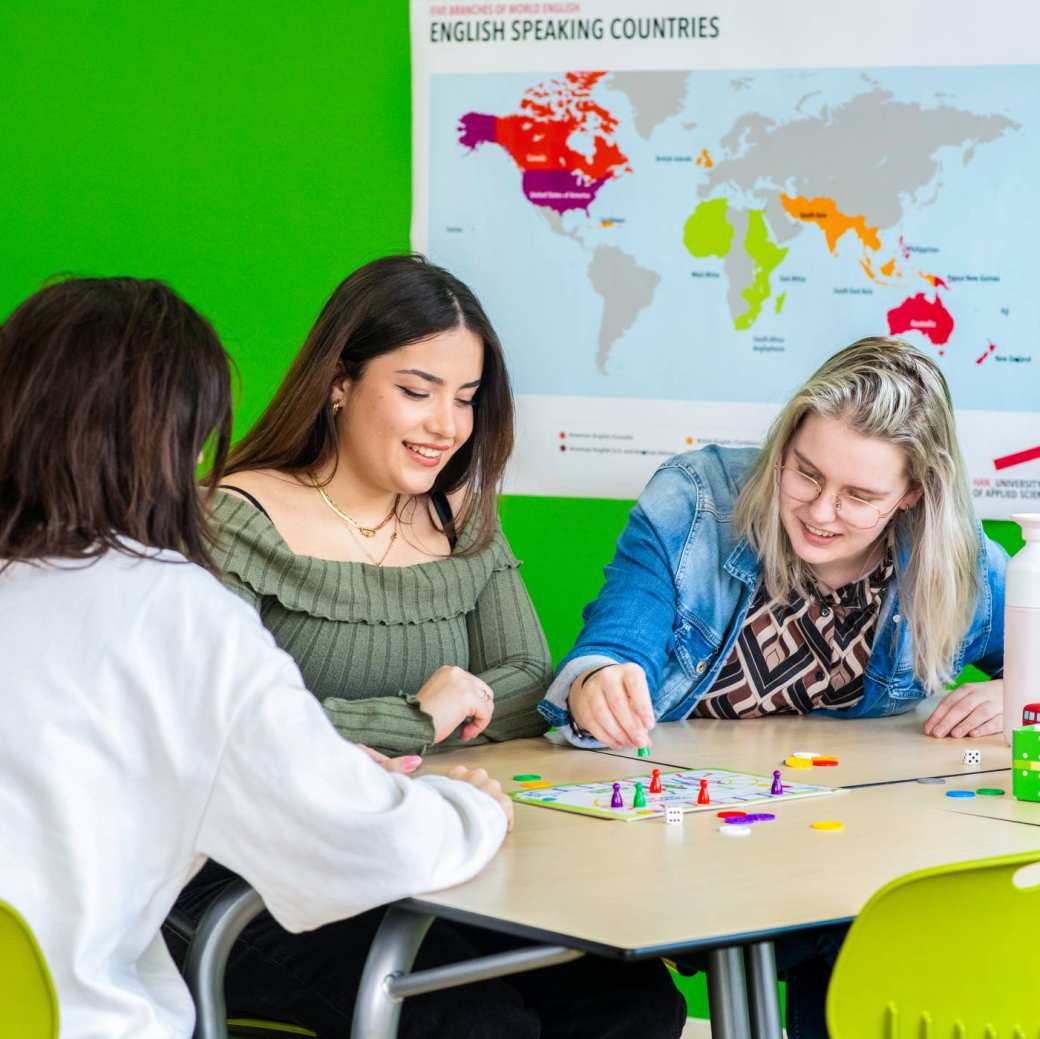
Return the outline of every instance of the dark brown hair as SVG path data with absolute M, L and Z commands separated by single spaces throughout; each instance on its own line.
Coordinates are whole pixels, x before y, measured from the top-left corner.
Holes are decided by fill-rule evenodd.
M 152 549 L 173 549 L 212 571 L 206 500 L 199 495 L 195 474 L 198 455 L 208 442 L 214 472 L 221 472 L 229 445 L 231 424 L 230 377 L 227 358 L 211 325 L 162 282 L 127 278 L 83 279 L 48 285 L 23 302 L 0 327 L 0 568 L 15 560 L 90 559 L 113 549 L 132 555 L 142 554 L 121 540 L 128 537 Z
M 467 552 L 476 552 L 490 542 L 497 524 L 496 490 L 513 445 L 513 403 L 500 342 L 485 312 L 469 288 L 445 270 L 414 254 L 380 258 L 358 269 L 339 285 L 324 307 L 275 396 L 255 426 L 236 446 L 228 459 L 228 472 L 268 468 L 314 476 L 314 471 L 337 456 L 337 434 L 329 392 L 337 378 L 359 379 L 369 361 L 394 349 L 461 326 L 475 333 L 483 341 L 483 372 L 475 403 L 473 434 L 438 475 L 431 490 L 447 494 L 463 487 L 467 491 L 457 522 L 458 531 L 472 521 L 476 536 L 466 538 Z

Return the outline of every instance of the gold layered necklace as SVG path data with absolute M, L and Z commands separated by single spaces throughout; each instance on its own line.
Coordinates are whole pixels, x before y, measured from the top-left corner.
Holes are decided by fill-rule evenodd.
M 396 495 L 388 513 L 376 526 L 365 526 L 345 512 L 327 493 L 323 487 L 314 484 L 327 507 L 348 524 L 348 529 L 355 537 L 362 553 L 374 566 L 382 566 L 389 554 L 398 536 L 399 530 L 397 512 L 400 495 Z M 392 520 L 393 524 L 388 543 L 382 554 L 377 557 L 370 553 L 363 539 L 371 539 Z
M 328 494 L 323 486 L 315 485 L 324 502 L 335 514 L 348 523 L 364 538 L 372 538 L 395 516 L 400 495 L 395 495 L 391 508 L 385 517 L 376 526 L 365 526 L 345 512 Z

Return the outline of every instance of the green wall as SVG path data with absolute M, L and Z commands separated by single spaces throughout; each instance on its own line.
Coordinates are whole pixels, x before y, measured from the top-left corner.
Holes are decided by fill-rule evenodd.
M 159 6 L 128 0 L 57 0 L 48 4 L 6 0 L 0 6 L 0 191 L 4 255 L 0 270 L 0 312 L 4 313 L 54 273 L 157 276 L 167 280 L 213 320 L 241 370 L 240 432 L 258 414 L 330 291 L 351 269 L 377 255 L 407 250 L 410 208 L 410 86 L 407 0 L 315 0 L 303 5 L 180 1 Z
M 329 292 L 348 272 L 374 256 L 407 250 L 410 212 L 410 76 L 407 0 L 314 0 L 304 5 L 182 2 L 154 7 L 134 0 L 59 0 L 43 6 L 23 0 L 6 0 L 0 7 L 0 186 L 3 262 L 0 266 L 0 315 L 57 273 L 154 276 L 167 280 L 213 320 L 242 375 L 236 428 L 242 433 L 264 405 Z M 557 660 L 568 649 L 580 626 L 580 609 L 595 594 L 631 503 L 513 496 L 502 500 L 502 516 Z M 993 531 L 1015 548 L 1015 526 L 1000 523 Z M 703 1009 L 703 990 L 695 988 L 694 1005 Z
M 406 0 L 316 0 L 296 9 L 277 4 L 213 4 L 192 0 L 156 8 L 129 0 L 57 2 L 42 8 L 25 0 L 6 0 L 0 7 L 0 98 L 0 187 L 4 256 L 0 271 L 0 315 L 57 273 L 157 276 L 167 280 L 212 319 L 238 365 L 241 381 L 236 427 L 242 433 L 264 406 L 326 297 L 347 272 L 374 256 L 408 249 L 411 174 L 408 16 Z M 594 596 L 631 502 L 512 496 L 503 500 L 502 521 L 518 555 L 556 659 L 566 652 L 580 628 L 580 608 Z M 1014 548 L 1018 528 L 998 523 L 992 530 Z

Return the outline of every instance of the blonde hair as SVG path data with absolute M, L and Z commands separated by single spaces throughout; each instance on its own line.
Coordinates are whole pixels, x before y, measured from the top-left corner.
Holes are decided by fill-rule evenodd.
M 903 451 L 910 488 L 922 492 L 916 507 L 896 513 L 885 529 L 891 544 L 910 545 L 905 568 L 896 560 L 901 609 L 912 639 L 914 674 L 928 692 L 937 692 L 952 679 L 951 669 L 960 642 L 970 624 L 976 602 L 979 543 L 965 465 L 957 442 L 950 392 L 940 369 L 930 358 L 900 339 L 873 337 L 860 340 L 828 359 L 796 393 L 774 421 L 735 507 L 735 527 L 760 557 L 767 594 L 784 601 L 807 593 L 811 578 L 808 566 L 795 555 L 779 516 L 776 466 L 782 465 L 787 448 L 807 414 L 841 420 L 856 434 L 893 443 Z

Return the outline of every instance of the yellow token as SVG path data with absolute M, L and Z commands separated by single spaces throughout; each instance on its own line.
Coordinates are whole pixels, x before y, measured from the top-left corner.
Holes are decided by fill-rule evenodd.
M 788 756 L 785 761 L 786 766 L 792 768 L 812 768 L 812 762 L 813 761 L 793 756 Z
M 544 780 L 538 781 L 529 781 L 520 783 L 521 788 L 530 790 L 549 788 L 554 784 L 550 781 Z
M 844 823 L 836 820 L 820 820 L 811 823 L 811 828 L 818 830 L 831 831 L 839 831 L 844 829 Z

